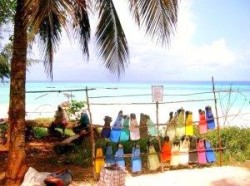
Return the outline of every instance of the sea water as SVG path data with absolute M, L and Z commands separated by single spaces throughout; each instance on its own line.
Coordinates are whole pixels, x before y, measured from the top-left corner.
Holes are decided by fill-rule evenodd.
M 91 115 L 92 122 L 96 124 L 104 124 L 103 118 L 107 115 L 111 116 L 114 121 L 119 111 L 123 110 L 124 114 L 135 113 L 139 122 L 140 113 L 148 114 L 155 123 L 165 123 L 168 121 L 170 112 L 176 112 L 181 106 L 184 110 L 193 112 L 193 117 L 194 121 L 199 121 L 198 110 L 210 105 L 214 115 L 219 117 L 218 123 L 222 126 L 235 125 L 246 127 L 250 127 L 250 114 L 249 110 L 250 104 L 250 82 L 231 82 L 219 81 L 214 83 L 217 103 L 215 107 L 215 103 L 212 83 L 208 81 L 201 81 L 197 82 L 193 81 L 177 81 L 175 82 L 153 83 L 94 83 L 72 82 L 26 82 L 26 118 L 30 119 L 42 117 L 52 117 L 59 104 L 69 101 L 73 99 L 75 100 L 88 102 Z M 0 84 L 0 118 L 9 116 L 7 114 L 9 102 L 9 84 Z M 153 100 L 152 91 L 152 86 L 163 86 L 163 100 L 157 103 Z

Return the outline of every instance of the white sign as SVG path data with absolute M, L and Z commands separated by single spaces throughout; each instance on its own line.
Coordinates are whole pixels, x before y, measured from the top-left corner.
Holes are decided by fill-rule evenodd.
M 152 98 L 153 102 L 162 102 L 163 100 L 163 86 L 152 86 Z

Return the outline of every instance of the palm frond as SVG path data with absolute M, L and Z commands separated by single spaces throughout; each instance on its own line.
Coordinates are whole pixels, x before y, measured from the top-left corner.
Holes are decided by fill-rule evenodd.
M 146 0 L 148 1 L 142 0 L 134 0 L 132 6 L 138 8 L 138 10 L 140 18 L 142 24 L 145 28 L 147 34 L 151 35 L 153 39 L 156 39 L 157 43 L 161 43 L 163 45 L 170 42 L 170 38 L 173 33 L 174 33 L 176 22 L 177 22 L 178 0 Z
M 112 0 L 108 0 L 102 1 L 103 0 L 98 0 L 99 14 L 99 21 L 95 35 L 97 40 L 98 55 L 103 58 L 105 67 L 109 69 L 113 73 L 118 74 L 118 78 L 124 71 L 126 66 L 129 62 L 129 53 L 127 41 L 121 24 Z
M 9 43 L 4 46 L 4 47 L 0 52 L 0 76 L 1 82 L 4 82 L 4 79 L 7 78 L 7 80 L 10 76 L 10 61 L 12 57 L 12 43 Z
M 61 38 L 62 27 L 66 27 L 66 21 L 67 11 L 71 11 L 71 7 L 72 5 L 70 0 L 58 1 L 60 0 L 27 0 L 25 6 L 27 14 L 25 15 L 27 18 L 28 24 L 30 27 L 29 31 L 32 36 L 34 36 L 39 32 L 40 48 L 44 56 L 44 62 L 45 70 L 48 76 L 53 80 L 53 71 L 52 73 L 53 66 L 53 62 L 54 52 L 56 52 L 59 42 Z
M 0 76 L 1 82 L 4 82 L 4 78 L 9 78 L 10 76 L 10 63 L 8 63 L 8 59 L 6 59 L 6 55 L 5 57 L 1 52 L 0 54 Z
M 140 23 L 141 25 L 140 21 L 140 17 L 139 12 L 138 3 L 137 1 L 139 0 L 129 0 L 129 9 L 132 13 L 136 23 L 137 23 L 140 28 Z
M 82 46 L 82 50 L 83 54 L 87 56 L 88 59 L 89 55 L 89 51 L 88 44 L 90 40 L 90 24 L 87 9 L 88 6 L 86 0 L 76 0 L 78 1 L 73 1 L 73 8 L 74 12 L 73 17 L 73 26 L 75 33 L 75 37 L 77 37 L 81 46 Z
M 61 36 L 61 26 L 57 16 L 53 13 L 49 13 L 44 19 L 41 25 L 39 30 L 40 48 L 41 51 L 44 56 L 44 62 L 45 70 L 48 76 L 52 79 L 53 79 L 53 71 L 52 73 L 53 68 L 53 64 L 54 52 L 56 52 Z

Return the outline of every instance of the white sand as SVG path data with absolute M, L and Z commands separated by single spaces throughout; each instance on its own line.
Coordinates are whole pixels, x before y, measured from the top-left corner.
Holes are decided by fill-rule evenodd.
M 225 166 L 220 167 L 200 168 L 192 169 L 188 169 L 176 170 L 166 171 L 162 173 L 143 175 L 133 177 L 129 175 L 126 176 L 126 186 L 250 186 L 250 170 L 241 167 Z M 73 185 L 83 186 L 92 185 L 96 185 L 94 184 L 74 183 Z
M 189 185 L 196 186 L 207 186 L 211 185 L 216 186 L 227 186 L 229 185 L 250 186 L 250 171 L 244 168 L 229 166 L 224 166 L 222 167 L 205 168 L 195 169 L 185 169 L 179 170 L 169 171 L 162 173 L 151 175 L 132 177 L 128 176 L 126 179 L 126 185 L 137 186 L 144 186 L 163 185 L 185 186 Z

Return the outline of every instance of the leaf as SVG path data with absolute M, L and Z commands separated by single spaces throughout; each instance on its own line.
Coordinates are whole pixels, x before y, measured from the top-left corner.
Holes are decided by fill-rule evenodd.
M 125 71 L 125 67 L 129 62 L 129 51 L 127 41 L 121 24 L 112 0 L 108 0 L 104 1 L 98 0 L 99 7 L 99 21 L 95 35 L 97 39 L 97 43 L 98 55 L 99 57 L 103 58 L 105 67 L 109 69 L 113 73 L 117 73 L 119 78 L 121 73 Z
M 161 43 L 163 45 L 168 44 L 170 41 L 170 37 L 174 32 L 177 21 L 178 1 L 176 0 L 146 0 L 148 1 L 142 0 L 134 0 L 131 4 L 131 5 L 135 11 L 139 13 L 134 14 L 136 20 L 141 20 L 140 22 L 142 26 L 146 29 L 146 33 L 150 35 L 154 40 L 155 38 L 157 43 Z M 140 18 L 137 17 L 139 16 Z
M 90 24 L 88 15 L 87 8 L 88 7 L 85 0 L 79 0 L 77 1 L 73 1 L 73 8 L 74 12 L 72 18 L 73 16 L 73 29 L 74 27 L 75 34 L 74 36 L 78 39 L 80 44 L 82 47 L 82 51 L 85 56 L 86 53 L 88 59 L 89 57 L 89 53 L 88 44 L 90 40 Z

